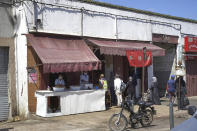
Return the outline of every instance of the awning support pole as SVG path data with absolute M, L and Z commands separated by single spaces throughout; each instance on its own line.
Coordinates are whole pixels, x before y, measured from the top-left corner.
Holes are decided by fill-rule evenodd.
M 181 84 L 180 77 L 177 79 L 179 80 L 178 91 L 178 110 L 180 110 L 181 106 Z
M 144 47 L 143 50 L 143 60 L 142 73 L 142 99 L 144 99 L 144 81 L 145 77 L 144 79 L 145 75 L 145 69 L 144 65 L 146 57 L 146 47 Z

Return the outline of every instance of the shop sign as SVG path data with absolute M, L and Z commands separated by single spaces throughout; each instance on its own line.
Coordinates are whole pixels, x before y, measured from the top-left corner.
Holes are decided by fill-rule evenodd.
M 143 51 L 126 51 L 126 53 L 130 66 L 135 67 L 142 67 L 143 65 Z M 152 64 L 152 52 L 148 51 L 146 51 L 144 66 L 148 66 Z
M 29 83 L 36 83 L 37 81 L 37 73 L 35 72 L 27 74 L 29 75 Z
M 186 36 L 185 39 L 185 45 L 184 46 L 185 52 L 197 52 L 197 37 L 192 37 Z
M 152 41 L 158 43 L 165 43 L 178 44 L 178 38 L 180 37 L 176 36 L 161 34 L 153 34 L 152 37 Z

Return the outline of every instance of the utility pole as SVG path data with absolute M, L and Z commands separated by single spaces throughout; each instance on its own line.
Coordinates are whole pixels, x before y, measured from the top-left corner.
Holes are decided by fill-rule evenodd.
M 181 85 L 180 76 L 178 79 L 178 110 L 180 110 L 181 106 L 181 93 L 180 95 L 181 91 Z
M 143 50 L 143 60 L 142 73 L 142 98 L 144 98 L 144 81 L 145 77 L 144 79 L 145 75 L 145 67 L 144 66 L 146 58 L 146 47 L 144 47 Z
M 170 127 L 170 131 L 173 127 L 174 129 L 174 118 L 173 105 L 172 98 L 169 103 L 169 115 Z

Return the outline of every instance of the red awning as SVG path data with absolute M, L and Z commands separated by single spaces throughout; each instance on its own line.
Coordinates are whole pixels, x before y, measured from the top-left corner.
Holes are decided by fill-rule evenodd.
M 129 50 L 135 51 L 136 50 L 142 50 L 145 46 L 147 49 L 147 51 L 151 51 L 153 56 L 164 56 L 165 54 L 165 50 L 159 47 L 152 44 L 143 43 L 130 41 L 128 42 L 122 42 L 118 41 L 118 42 L 110 40 L 101 40 L 89 39 L 87 40 L 94 44 L 100 47 L 100 50 L 101 54 L 114 55 L 126 56 L 126 51 Z
M 44 73 L 48 73 L 50 72 L 54 73 L 63 72 L 67 72 L 86 71 L 96 70 L 100 68 L 101 68 L 101 63 L 84 41 L 80 39 L 66 38 L 49 37 L 37 36 L 30 34 L 28 34 L 27 37 L 28 42 L 30 43 L 41 60 L 43 64 L 43 69 Z

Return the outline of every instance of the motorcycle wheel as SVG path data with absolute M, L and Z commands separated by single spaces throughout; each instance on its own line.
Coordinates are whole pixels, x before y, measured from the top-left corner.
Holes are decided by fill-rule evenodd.
M 109 121 L 108 125 L 111 131 L 124 131 L 127 126 L 128 122 L 127 123 L 127 119 L 122 113 L 121 118 L 120 115 L 121 114 L 116 114 L 112 115 L 112 116 L 109 120 Z M 120 119 L 118 122 L 119 116 L 120 118 Z
M 144 111 L 144 112 L 140 121 L 141 125 L 144 127 L 150 126 L 151 122 L 152 124 L 153 118 L 153 112 L 151 110 L 147 109 Z

